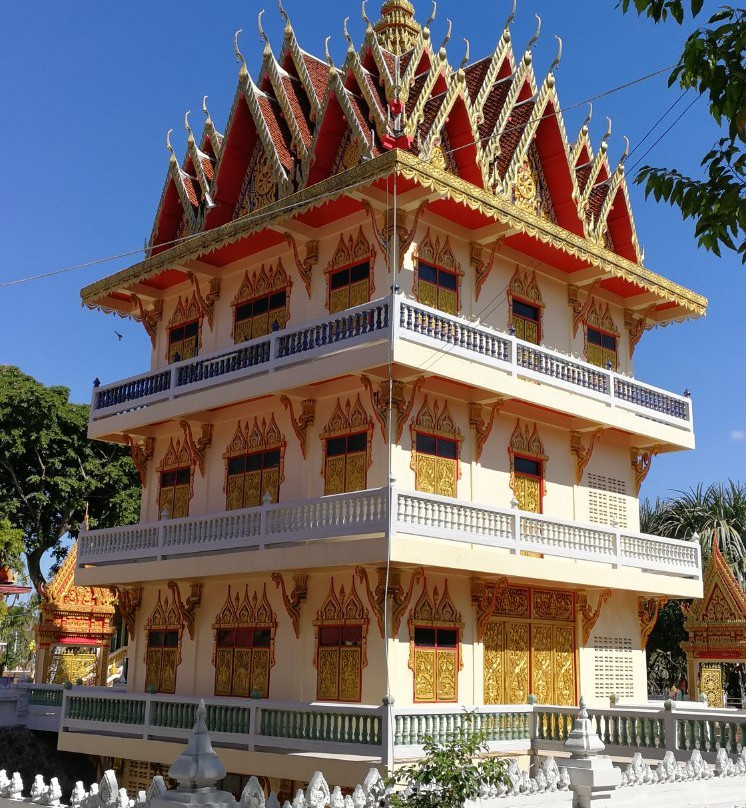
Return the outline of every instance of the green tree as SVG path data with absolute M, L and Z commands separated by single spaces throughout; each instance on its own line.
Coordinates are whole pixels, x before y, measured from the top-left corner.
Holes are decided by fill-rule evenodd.
M 121 445 L 90 441 L 87 437 L 89 406 L 69 402 L 69 389 L 61 386 L 47 387 L 13 366 L 0 366 L 0 517 L 8 520 L 13 528 L 21 531 L 29 576 L 38 593 L 42 593 L 45 581 L 41 568 L 42 557 L 50 550 L 59 562 L 66 553 L 65 538 L 77 536 L 78 526 L 88 512 L 90 527 L 103 527 L 138 521 L 139 481 L 127 449 Z
M 687 38 L 680 58 L 669 78 L 669 85 L 678 84 L 682 89 L 708 95 L 710 116 L 727 134 L 716 142 L 701 159 L 704 178 L 691 178 L 672 168 L 642 167 L 635 182 L 645 185 L 645 193 L 679 208 L 685 219 L 692 218 L 695 222 L 695 233 L 699 244 L 719 256 L 722 247 L 737 251 L 746 264 L 746 188 L 746 70 L 744 59 L 746 48 L 746 9 L 723 6 Z M 621 9 L 626 13 L 631 7 L 658 23 L 672 19 L 681 26 L 689 16 L 696 18 L 702 9 L 705 0 L 625 0 L 621 0 Z
M 7 607 L 6 613 L 0 621 L 0 640 L 6 644 L 5 651 L 0 662 L 0 668 L 7 670 L 29 670 L 34 639 L 34 626 L 38 623 L 39 615 L 39 597 L 35 595 L 24 603 Z

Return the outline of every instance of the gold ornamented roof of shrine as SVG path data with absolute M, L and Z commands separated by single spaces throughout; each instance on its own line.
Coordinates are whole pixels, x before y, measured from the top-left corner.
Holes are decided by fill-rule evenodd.
M 539 31 L 525 49 L 514 50 L 509 16 L 494 53 L 471 63 L 468 50 L 458 66 L 451 66 L 446 50 L 451 26 L 442 45 L 432 45 L 430 28 L 434 15 L 421 27 L 408 0 L 387 0 L 375 25 L 363 13 L 366 30 L 361 48 L 356 49 L 344 23 L 348 49 L 344 65 L 336 67 L 327 49 L 323 60 L 301 49 L 288 15 L 279 7 L 285 23 L 283 45 L 277 57 L 258 19 L 264 44 L 262 66 L 255 82 L 249 74 L 236 36 L 236 54 L 240 64 L 238 86 L 224 136 L 217 132 L 204 103 L 205 127 L 199 142 L 188 127 L 187 154 L 180 165 L 171 146 L 167 177 L 144 261 L 82 289 L 84 305 L 138 317 L 137 290 L 161 290 L 187 278 L 182 263 L 199 258 L 209 263 L 218 251 L 262 230 L 293 231 L 293 219 L 332 201 L 351 198 L 394 174 L 437 195 L 439 206 L 447 202 L 462 225 L 477 230 L 497 221 L 505 227 L 504 245 L 530 254 L 541 249 L 542 259 L 567 272 L 570 284 L 575 271 L 598 269 L 604 289 L 624 297 L 652 294 L 653 321 L 662 322 L 705 314 L 707 299 L 645 268 L 632 216 L 624 171 L 625 154 L 614 166 L 608 156 L 610 125 L 596 150 L 591 146 L 588 116 L 573 143 L 567 137 L 553 74 L 561 56 L 561 45 L 547 75 L 540 83 L 534 74 L 532 52 Z M 529 172 L 542 180 L 549 198 L 540 211 L 525 205 L 517 191 Z
M 114 614 L 115 593 L 107 587 L 87 586 L 75 586 L 74 577 L 77 559 L 77 541 L 72 546 L 60 569 L 44 589 L 41 604 L 42 613 L 46 615 L 77 612 L 86 614 L 105 615 L 110 616 Z

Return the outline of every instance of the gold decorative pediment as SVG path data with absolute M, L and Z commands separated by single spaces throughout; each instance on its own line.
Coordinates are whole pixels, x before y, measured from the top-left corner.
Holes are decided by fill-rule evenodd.
M 114 615 L 115 592 L 107 587 L 76 586 L 74 582 L 74 576 L 77 563 L 77 542 L 74 542 L 60 568 L 49 583 L 44 588 L 42 598 L 42 611 L 51 614 L 57 611 L 80 611 L 87 614 Z
M 362 631 L 362 667 L 367 666 L 367 632 L 369 624 L 369 615 L 357 591 L 353 574 L 352 582 L 348 593 L 342 584 L 337 593 L 333 577 L 331 578 L 329 592 L 316 614 L 316 618 L 313 622 L 315 633 L 315 648 L 314 667 L 317 667 L 318 653 L 318 637 L 319 627 L 327 625 L 360 626 Z
M 180 438 L 176 438 L 175 443 L 173 436 L 170 439 L 168 448 L 159 465 L 157 470 L 161 471 L 173 469 L 186 466 L 192 467 L 192 457 L 188 445 L 186 441 L 182 442 Z
M 326 269 L 326 273 L 351 265 L 369 261 L 373 263 L 375 256 L 375 252 L 372 248 L 370 243 L 364 234 L 361 225 L 355 238 L 350 234 L 346 240 L 344 234 L 340 234 L 339 240 L 334 254 Z
M 233 597 L 229 585 L 225 602 L 216 616 L 212 627 L 214 631 L 213 665 L 215 660 L 217 646 L 217 630 L 229 628 L 261 628 L 270 629 L 271 633 L 270 646 L 270 668 L 275 665 L 275 635 L 278 623 L 276 615 L 268 599 L 266 587 L 264 583 L 261 599 L 256 589 L 250 597 L 247 584 L 242 599 L 237 591 Z
M 270 292 L 285 290 L 289 291 L 292 286 L 292 281 L 283 266 L 281 258 L 278 258 L 277 262 L 266 267 L 263 263 L 260 269 L 249 275 L 248 269 L 245 273 L 241 284 L 232 301 L 232 307 L 237 306 L 246 301 Z
M 428 226 L 424 239 L 417 245 L 415 259 L 417 261 L 422 261 L 451 271 L 457 274 L 459 277 L 463 275 L 460 264 L 457 260 L 450 244 L 450 238 L 446 235 L 442 243 L 439 236 L 433 237 L 430 229 Z
M 543 309 L 544 304 L 540 289 L 537 281 L 536 272 L 522 271 L 517 264 L 514 273 L 509 283 L 508 290 L 508 294 L 509 300 L 514 297 L 531 302 Z
M 414 431 L 421 431 L 441 437 L 457 440 L 460 444 L 463 439 L 462 434 L 451 416 L 447 400 L 443 401 L 442 408 L 435 399 L 431 407 L 427 394 L 411 426 L 414 435 Z
M 447 578 L 444 584 L 443 593 L 441 597 L 436 586 L 431 597 L 426 579 L 425 577 L 422 592 L 410 613 L 408 621 L 411 635 L 416 625 L 421 625 L 463 628 L 462 616 L 451 599 Z
M 201 308 L 194 291 L 191 296 L 186 296 L 183 298 L 179 296 L 176 307 L 168 323 L 169 328 L 173 327 L 196 320 L 201 320 Z
M 586 325 L 612 334 L 618 336 L 619 332 L 612 318 L 608 302 L 604 304 L 601 301 L 595 300 L 589 308 L 585 316 Z
M 251 426 L 247 420 L 242 428 L 241 421 L 237 421 L 236 430 L 223 456 L 224 459 L 245 454 L 253 451 L 273 449 L 285 450 L 286 442 L 284 437 L 275 421 L 274 414 L 271 414 L 269 424 L 264 417 L 259 421 L 256 415 Z
M 518 419 L 510 440 L 509 448 L 509 452 L 511 456 L 511 462 L 515 454 L 531 457 L 540 460 L 545 461 L 548 459 L 545 453 L 543 443 L 538 433 L 538 429 L 535 423 L 532 428 L 527 422 L 522 428 L 520 419 Z

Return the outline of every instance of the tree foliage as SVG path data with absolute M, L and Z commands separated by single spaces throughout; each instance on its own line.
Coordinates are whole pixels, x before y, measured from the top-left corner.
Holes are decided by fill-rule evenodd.
M 695 233 L 699 244 L 719 256 L 723 247 L 737 251 L 746 264 L 746 157 L 743 144 L 746 140 L 746 67 L 743 59 L 746 48 L 746 9 L 723 6 L 686 39 L 682 54 L 669 79 L 669 85 L 678 84 L 682 89 L 708 95 L 710 116 L 728 132 L 702 157 L 703 179 L 688 177 L 674 168 L 642 167 L 635 182 L 645 185 L 645 193 L 679 208 L 684 218 L 695 219 Z M 695 19 L 703 8 L 704 0 L 621 0 L 622 11 L 627 12 L 631 7 L 658 23 L 671 18 L 681 26 L 689 14 Z
M 393 793 L 389 803 L 394 808 L 463 808 L 466 801 L 478 798 L 481 784 L 508 783 L 506 760 L 488 756 L 488 750 L 483 733 L 473 731 L 474 713 L 465 713 L 463 730 L 453 733 L 445 742 L 438 742 L 428 735 L 423 742 L 424 757 L 415 763 L 397 769 L 389 783 L 403 789 Z
M 23 604 L 8 606 L 0 624 L 0 641 L 6 643 L 5 651 L 2 657 L 0 667 L 5 670 L 30 670 L 33 651 L 34 637 L 34 627 L 39 621 L 39 598 L 35 594 Z
M 91 527 L 103 527 L 136 521 L 138 516 L 139 481 L 128 451 L 120 445 L 90 441 L 87 437 L 89 406 L 69 402 L 69 389 L 59 386 L 47 387 L 13 366 L 0 366 L 0 517 L 8 520 L 12 528 L 21 531 L 29 577 L 40 594 L 46 582 L 41 569 L 41 559 L 50 550 L 59 561 L 65 554 L 64 538 L 77 536 L 79 525 L 87 513 Z

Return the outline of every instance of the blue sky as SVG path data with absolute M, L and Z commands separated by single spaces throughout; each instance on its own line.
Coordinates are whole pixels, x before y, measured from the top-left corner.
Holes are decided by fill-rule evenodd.
M 254 75 L 260 62 L 261 47 L 256 30 L 256 13 L 266 5 L 264 25 L 279 53 L 283 27 L 274 1 L 228 0 L 206 4 L 191 0 L 117 3 L 26 0 L 6 5 L 0 36 L 0 84 L 5 137 L 4 192 L 0 198 L 0 283 L 140 248 L 149 234 L 167 170 L 165 131 L 173 126 L 176 154 L 184 154 L 183 112 L 191 108 L 193 126 L 201 127 L 200 102 L 205 93 L 214 122 L 223 130 L 234 94 L 238 70 L 232 48 L 233 32 L 243 26 L 241 48 Z M 694 394 L 697 451 L 657 458 L 641 493 L 654 497 L 704 481 L 746 477 L 746 383 L 743 372 L 746 272 L 733 254 L 720 259 L 696 248 L 691 222 L 682 222 L 676 210 L 644 200 L 641 190 L 631 184 L 633 208 L 647 266 L 710 297 L 708 317 L 647 332 L 636 352 L 636 376 L 645 381 L 679 393 L 688 387 Z M 0 289 L 0 362 L 14 364 L 45 383 L 69 385 L 74 400 L 88 401 L 94 376 L 106 382 L 145 371 L 150 346 L 141 325 L 80 308 L 79 287 L 139 260 L 134 256 L 47 279 Z M 512 38 L 520 50 L 535 31 L 534 12 L 542 15 L 543 29 L 533 61 L 541 79 L 557 51 L 553 34 L 562 36 L 565 52 L 556 78 L 560 100 L 565 107 L 675 62 L 687 30 L 672 24 L 658 27 L 618 11 L 615 0 L 520 0 Z M 597 147 L 609 114 L 615 123 L 609 151 L 614 161 L 622 153 L 624 133 L 634 146 L 676 97 L 664 75 L 595 102 L 591 133 Z M 440 0 L 432 38 L 439 43 L 452 18 L 451 62 L 459 63 L 468 36 L 473 60 L 495 49 L 511 0 Z M 322 55 L 324 36 L 332 34 L 331 51 L 338 64 L 344 60 L 343 17 L 351 15 L 350 31 L 357 44 L 364 34 L 358 1 L 324 0 L 323 4 L 284 0 L 303 48 Z M 696 173 L 699 159 L 719 135 L 701 99 L 645 160 Z M 583 107 L 565 113 L 568 134 L 572 141 L 586 113 Z M 421 23 L 430 15 L 430 0 L 418 0 L 416 7 Z M 377 19 L 378 2 L 369 0 L 368 16 Z M 630 166 L 655 137 L 632 157 Z

